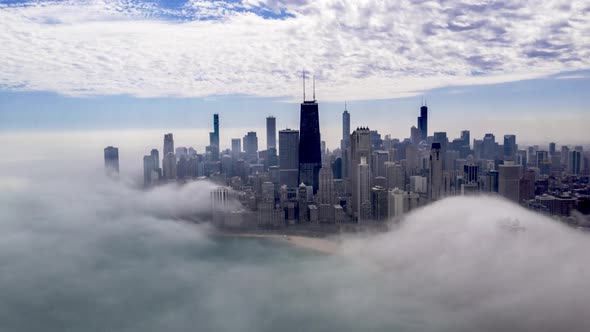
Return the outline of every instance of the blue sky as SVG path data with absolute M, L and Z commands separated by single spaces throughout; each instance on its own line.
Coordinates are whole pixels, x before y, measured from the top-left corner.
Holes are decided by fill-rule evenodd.
M 265 115 L 276 115 L 280 126 L 297 127 L 302 67 L 316 77 L 323 127 L 330 130 L 325 139 L 336 142 L 342 104 L 347 99 L 354 124 L 369 126 L 396 137 L 407 137 L 422 96 L 426 96 L 431 107 L 431 129 L 448 131 L 452 138 L 459 129 L 472 129 L 476 135 L 487 132 L 514 133 L 529 141 L 548 139 L 585 142 L 590 85 L 590 4 L 574 1 L 529 4 L 518 1 L 410 1 L 284 0 L 180 1 L 91 0 L 85 1 L 0 1 L 0 44 L 4 50 L 0 65 L 0 129 L 38 129 L 204 128 L 210 126 L 210 115 L 215 112 L 222 114 L 222 126 L 262 128 Z

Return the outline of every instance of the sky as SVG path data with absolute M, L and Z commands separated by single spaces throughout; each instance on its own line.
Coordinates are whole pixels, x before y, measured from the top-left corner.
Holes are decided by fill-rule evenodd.
M 340 115 L 346 101 L 352 116 L 352 127 L 367 126 L 399 138 L 408 137 L 423 97 L 430 107 L 430 131 L 447 131 L 450 137 L 457 137 L 460 130 L 471 129 L 474 138 L 493 131 L 497 137 L 513 133 L 521 143 L 588 143 L 590 72 L 590 4 L 584 1 L 405 1 L 287 0 L 179 1 L 98 0 L 94 1 L 0 1 L 0 124 L 1 130 L 102 130 L 138 128 L 160 129 L 164 132 L 179 128 L 211 128 L 213 112 L 221 113 L 222 145 L 229 146 L 231 137 L 223 137 L 224 128 L 242 128 L 243 133 L 256 128 L 263 143 L 264 117 L 276 115 L 279 128 L 298 127 L 298 104 L 302 99 L 302 69 L 315 78 L 323 138 L 334 148 L 340 139 Z M 307 98 L 312 96 L 311 78 L 307 80 Z

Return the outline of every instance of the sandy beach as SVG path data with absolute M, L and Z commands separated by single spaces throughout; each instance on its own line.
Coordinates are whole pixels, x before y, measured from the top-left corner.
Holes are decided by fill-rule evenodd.
M 337 241 L 323 238 L 318 238 L 299 236 L 295 236 L 276 234 L 243 233 L 224 233 L 223 235 L 239 237 L 258 238 L 264 238 L 286 243 L 299 247 L 308 249 L 327 254 L 340 254 L 340 246 Z

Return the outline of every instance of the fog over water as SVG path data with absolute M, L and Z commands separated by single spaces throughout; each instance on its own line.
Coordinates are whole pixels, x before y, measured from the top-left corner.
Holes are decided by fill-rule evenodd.
M 128 171 L 118 183 L 102 177 L 102 149 L 90 151 L 83 140 L 75 142 L 76 148 L 57 150 L 54 142 L 31 138 L 8 150 L 0 162 L 0 331 L 391 331 L 590 331 L 590 299 L 588 295 L 590 234 L 581 232 L 502 200 L 483 197 L 446 199 L 411 213 L 400 226 L 378 236 L 345 236 L 338 255 L 325 255 L 259 239 L 214 237 L 209 226 L 180 221 L 185 215 L 203 219 L 209 208 L 209 183 L 201 181 L 182 186 L 168 185 L 146 192 L 136 189 L 135 176 L 140 173 L 141 159 L 136 159 L 136 172 L 130 157 Z

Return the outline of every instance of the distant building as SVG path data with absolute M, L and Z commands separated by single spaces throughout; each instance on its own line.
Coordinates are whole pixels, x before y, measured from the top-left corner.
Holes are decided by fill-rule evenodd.
M 267 142 L 267 150 L 271 148 L 275 148 L 276 150 L 276 118 L 272 116 L 270 116 L 266 118 L 266 122 Z
M 509 164 L 500 165 L 499 168 L 498 189 L 498 193 L 504 197 L 510 200 L 515 202 L 519 202 L 519 185 L 521 176 L 520 173 L 521 169 L 520 165 L 511 164 L 507 163 Z
M 428 136 L 428 108 L 426 104 L 424 103 L 420 108 L 420 115 L 418 118 L 418 130 L 420 131 L 421 135 L 421 140 L 426 140 Z
M 176 156 L 171 152 L 170 152 L 164 156 L 163 163 L 163 178 L 168 180 L 172 180 L 176 179 L 177 172 L 176 163 Z
M 163 156 L 165 156 L 169 153 L 173 153 L 175 152 L 174 147 L 174 141 L 172 132 L 164 135 L 164 141 L 163 152 Z
M 107 175 L 111 176 L 115 176 L 119 174 L 119 152 L 117 147 L 109 146 L 104 149 L 104 159 L 105 171 Z
M 352 173 L 351 179 L 352 207 L 351 211 L 354 218 L 358 219 L 361 204 L 362 200 L 359 195 L 362 191 L 368 193 L 366 199 L 369 199 L 368 194 L 370 190 L 370 180 L 366 183 L 366 187 L 363 187 L 361 192 L 360 187 L 365 185 L 359 183 L 359 167 L 362 159 L 368 169 L 367 172 L 371 171 L 368 164 L 371 153 L 370 132 L 369 128 L 363 127 L 359 127 L 351 134 L 351 161 L 350 159 L 351 165 L 349 168 Z
M 258 156 L 257 157 L 258 145 L 258 139 L 256 133 L 256 132 L 251 131 L 247 133 L 247 134 L 243 139 L 243 145 L 247 160 L 250 162 L 257 162 Z
M 372 216 L 373 220 L 380 221 L 385 221 L 388 217 L 388 191 L 384 187 L 380 186 L 376 186 L 371 189 L 371 198 Z
M 507 160 L 515 160 L 516 152 L 517 152 L 516 137 L 515 135 L 504 135 L 504 140 L 503 149 L 504 159 Z
M 299 140 L 299 181 L 313 187 L 315 193 L 319 187 L 319 171 L 322 165 L 321 152 L 321 142 L 319 122 L 319 114 L 318 103 L 314 100 L 310 101 L 305 101 L 301 104 Z
M 296 188 L 298 184 L 299 170 L 299 131 L 290 129 L 287 129 L 279 131 L 279 185 L 285 185 L 291 188 Z
M 442 198 L 443 188 L 443 175 L 442 173 L 443 169 L 442 162 L 441 147 L 440 143 L 433 143 L 430 154 L 429 179 L 429 183 L 428 187 L 429 193 L 429 199 L 433 201 Z

